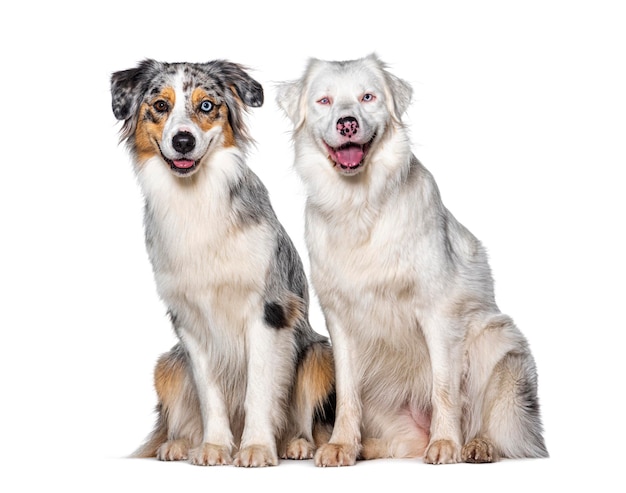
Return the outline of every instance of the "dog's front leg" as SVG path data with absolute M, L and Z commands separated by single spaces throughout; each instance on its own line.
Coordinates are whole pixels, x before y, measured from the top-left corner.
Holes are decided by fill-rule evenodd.
M 226 465 L 232 463 L 233 438 L 227 408 L 223 394 L 213 375 L 208 356 L 208 350 L 196 340 L 191 333 L 180 328 L 178 332 L 189 355 L 201 412 L 203 427 L 203 443 L 189 451 L 189 461 L 196 465 Z
M 352 352 L 352 345 L 348 337 L 338 324 L 330 322 L 329 318 L 328 329 L 331 336 L 335 361 L 337 407 L 334 428 L 329 442 L 321 446 L 317 451 L 314 458 L 315 465 L 323 467 L 332 466 L 345 466 L 354 465 L 361 448 L 361 433 L 362 409 L 360 397 L 360 383 L 357 378 L 357 373 Z
M 439 316 L 434 316 L 429 319 L 421 321 L 430 355 L 432 370 L 432 392 L 431 399 L 432 409 L 430 441 L 424 456 L 424 462 L 432 464 L 439 464 L 456 463 L 460 461 L 461 441 L 461 408 L 460 385 L 462 366 L 462 332 L 455 321 Z
M 273 466 L 278 464 L 276 441 L 276 431 L 278 423 L 284 418 L 284 405 L 289 376 L 293 371 L 293 346 L 288 333 L 281 331 L 291 331 L 291 327 L 274 328 L 261 322 L 249 325 L 247 335 L 248 358 L 247 383 L 245 402 L 245 422 L 239 452 L 235 455 L 234 465 L 245 467 L 256 467 Z

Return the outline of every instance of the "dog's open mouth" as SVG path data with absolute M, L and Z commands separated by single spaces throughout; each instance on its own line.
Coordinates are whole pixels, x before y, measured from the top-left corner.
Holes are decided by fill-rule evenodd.
M 189 173 L 194 170 L 197 164 L 197 161 L 189 160 L 170 160 L 166 158 L 166 160 L 172 169 L 174 171 L 180 174 L 185 174 Z
M 374 138 L 372 138 L 369 142 L 362 144 L 351 142 L 342 145 L 336 148 L 331 147 L 325 142 L 324 142 L 329 154 L 329 158 L 333 163 L 341 172 L 350 174 L 360 169 L 363 164 L 368 151 Z
M 166 157 L 161 150 L 160 146 L 158 146 L 160 152 L 163 159 L 170 167 L 175 173 L 181 175 L 185 175 L 190 173 L 194 171 L 197 167 L 198 161 L 186 159 L 179 159 L 173 160 Z

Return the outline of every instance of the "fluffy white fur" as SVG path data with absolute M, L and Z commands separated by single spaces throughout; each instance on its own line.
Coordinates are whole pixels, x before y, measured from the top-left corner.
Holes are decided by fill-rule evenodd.
M 383 63 L 374 55 L 342 63 L 311 60 L 302 78 L 279 85 L 277 100 L 294 124 L 295 166 L 307 189 L 306 239 L 311 261 L 312 280 L 322 306 L 333 345 L 336 369 L 337 411 L 335 426 L 330 442 L 319 449 L 314 459 L 318 466 L 352 465 L 359 458 L 394 457 L 423 457 L 427 463 L 490 462 L 502 457 L 546 457 L 537 398 L 535 365 L 525 339 L 509 317 L 500 313 L 495 301 L 492 278 L 483 246 L 443 205 L 434 179 L 411 153 L 409 139 L 401 118 L 411 99 L 411 86 L 387 71 Z M 347 118 L 357 131 L 347 136 L 339 131 Z M 352 149 L 350 156 L 363 156 L 359 164 L 340 156 Z

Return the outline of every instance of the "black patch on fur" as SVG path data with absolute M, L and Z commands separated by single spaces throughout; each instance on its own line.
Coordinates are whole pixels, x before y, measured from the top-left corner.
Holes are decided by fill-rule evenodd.
M 537 392 L 536 376 L 532 381 L 525 380 L 519 384 L 518 394 L 521 399 L 523 408 L 528 413 L 528 420 L 540 426 L 528 426 L 528 429 L 531 433 L 533 444 L 539 451 L 539 456 L 544 457 L 550 457 L 543 437 L 541 432 L 543 428 L 540 423 L 540 407 Z
M 287 322 L 288 322 L 284 307 L 276 302 L 269 302 L 265 303 L 264 310 L 264 318 L 266 323 L 271 327 L 277 329 L 281 329 L 287 327 Z
M 260 224 L 263 220 L 268 218 L 268 213 L 274 216 L 268 193 L 265 187 L 256 175 L 250 170 L 245 168 L 243 161 L 241 165 L 244 170 L 240 177 L 237 181 L 229 183 L 229 191 L 233 211 L 239 216 L 238 219 L 245 225 L 256 224 Z
M 315 421 L 327 424 L 333 425 L 335 421 L 336 405 L 336 392 L 333 390 L 328 396 L 328 398 L 324 401 L 323 406 L 319 407 L 315 409 L 314 420 Z
M 178 326 L 178 318 L 176 314 L 173 310 L 172 311 L 171 309 L 167 311 L 167 314 L 173 326 L 176 327 Z
M 523 408 L 528 411 L 529 414 L 534 417 L 539 417 L 540 413 L 540 409 L 539 402 L 536 390 L 537 386 L 536 381 L 529 381 L 528 379 L 524 379 L 519 383 L 518 394 L 521 400 Z

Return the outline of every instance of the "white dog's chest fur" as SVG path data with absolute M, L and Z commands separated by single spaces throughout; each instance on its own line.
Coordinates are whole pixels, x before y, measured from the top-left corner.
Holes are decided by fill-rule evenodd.
M 378 325 L 393 326 L 397 330 L 416 324 L 416 320 L 398 320 L 399 316 L 417 315 L 421 306 L 432 306 L 431 298 L 442 295 L 446 280 L 449 276 L 447 258 L 430 255 L 431 251 L 441 251 L 441 239 L 427 231 L 435 227 L 433 215 L 427 212 L 426 201 L 418 192 L 411 195 L 405 191 L 398 191 L 396 197 L 387 197 L 385 201 L 356 209 L 338 199 L 332 206 L 319 213 L 317 207 L 308 207 L 308 220 L 307 241 L 314 265 L 312 279 L 319 279 L 316 288 L 332 304 L 336 295 L 348 298 L 345 305 L 359 306 L 358 312 L 367 312 L 369 317 L 379 317 L 388 323 Z
M 321 302 L 328 314 L 337 315 L 342 322 L 341 330 L 347 334 L 356 353 L 362 355 L 358 359 L 360 377 L 363 387 L 364 399 L 385 395 L 384 401 L 393 409 L 403 404 L 395 399 L 417 401 L 422 408 L 427 406 L 424 389 L 430 388 L 429 375 L 429 357 L 419 320 L 420 310 L 440 287 L 432 285 L 431 279 L 446 269 L 446 262 L 420 253 L 431 248 L 432 235 L 420 235 L 420 228 L 427 227 L 428 218 L 416 218 L 415 208 L 398 207 L 394 199 L 375 211 L 355 210 L 345 214 L 347 204 L 335 204 L 321 213 L 316 207 L 308 207 L 307 242 L 311 258 L 312 279 Z M 414 389 L 423 389 L 417 396 Z

